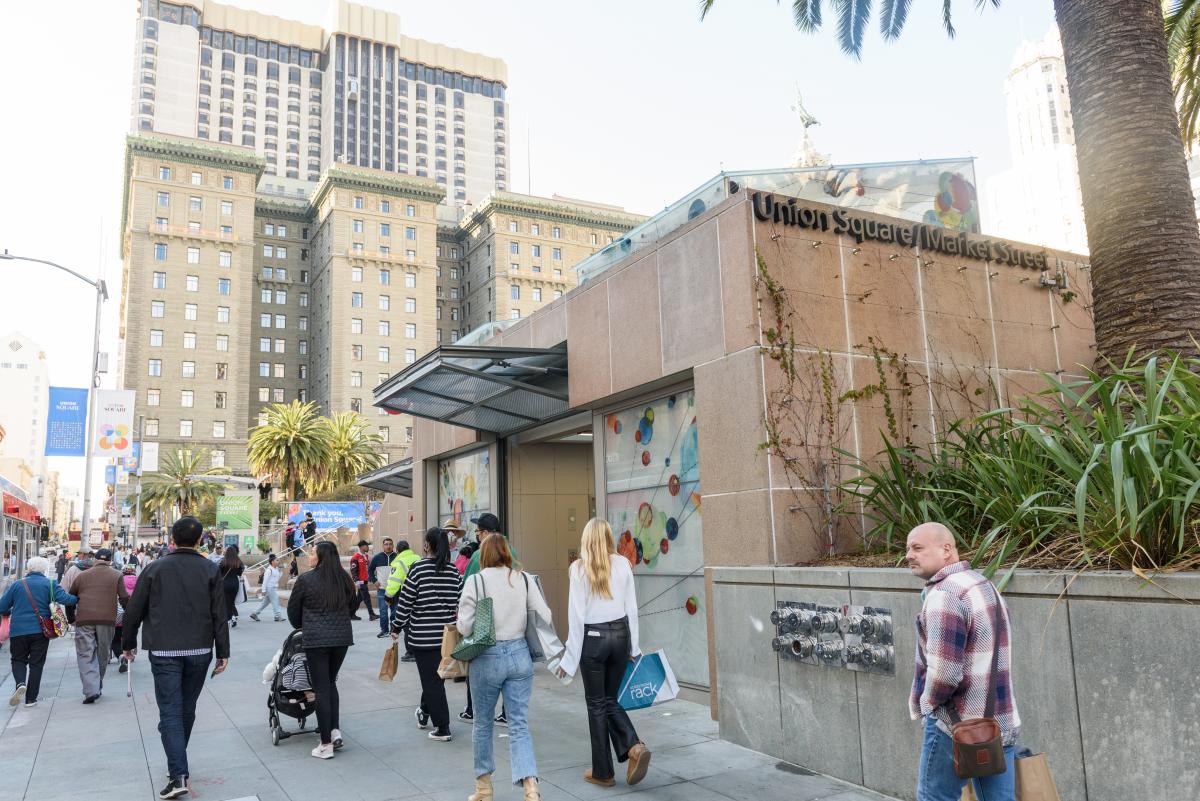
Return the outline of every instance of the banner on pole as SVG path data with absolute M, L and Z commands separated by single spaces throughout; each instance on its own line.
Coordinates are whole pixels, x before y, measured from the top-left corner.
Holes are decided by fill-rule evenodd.
M 85 452 L 85 435 L 88 400 L 88 390 L 84 388 L 50 387 L 49 388 L 49 405 L 45 446 L 45 456 L 83 456 Z
M 230 530 L 244 530 L 256 528 L 255 519 L 256 511 L 253 505 L 257 498 L 252 495 L 239 495 L 227 494 L 216 498 L 216 520 L 217 526 Z
M 122 460 L 122 466 L 125 472 L 131 474 L 140 474 L 141 468 L 140 460 L 141 452 L 141 443 L 133 443 L 130 452 Z
M 94 429 L 89 433 L 90 445 L 89 451 L 91 456 L 119 457 L 130 455 L 132 442 L 133 418 L 136 393 L 131 390 L 101 390 L 96 390 L 96 414 Z
M 139 444 L 141 449 L 140 460 L 140 467 L 143 474 L 150 472 L 157 472 L 159 468 L 159 442 L 144 442 Z
M 105 484 L 112 486 L 116 484 L 116 473 L 117 467 L 115 464 L 105 465 Z

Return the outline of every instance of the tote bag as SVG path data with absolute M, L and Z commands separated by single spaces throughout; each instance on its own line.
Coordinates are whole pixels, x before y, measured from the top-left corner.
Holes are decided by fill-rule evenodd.
M 528 593 L 537 592 L 544 599 L 539 578 L 535 575 L 531 586 L 529 574 L 523 573 L 527 590 L 527 621 L 525 635 L 532 662 L 545 662 L 558 656 L 565 650 L 554 629 L 551 621 L 544 618 L 533 607 L 528 598 Z
M 474 577 L 476 583 L 477 595 L 474 627 L 471 635 L 462 638 L 451 654 L 456 659 L 464 662 L 468 662 L 496 644 L 493 612 L 492 599 L 485 595 L 479 598 L 480 587 L 486 594 L 486 585 L 478 572 Z
M 648 654 L 643 654 L 630 663 L 621 682 L 618 701 L 623 708 L 630 711 L 649 707 L 674 699 L 678 693 L 678 684 L 663 651 L 658 650 Z

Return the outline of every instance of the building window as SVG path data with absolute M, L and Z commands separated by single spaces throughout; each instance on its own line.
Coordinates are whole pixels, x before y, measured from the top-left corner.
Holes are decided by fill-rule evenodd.
M 536 287 L 532 289 L 532 300 L 539 303 L 542 299 L 542 290 Z
M 154 418 L 146 418 L 144 425 L 145 425 L 144 432 L 146 436 L 158 437 L 159 433 L 159 420 Z
M 361 413 L 362 409 L 362 402 L 361 398 L 354 397 L 350 399 L 350 410 L 353 412 Z
M 218 281 L 218 295 L 230 295 L 231 289 L 231 279 L 221 278 Z
M 416 325 L 412 323 L 405 323 L 405 337 L 409 339 L 416 339 Z
M 510 299 L 520 299 L 520 287 L 517 285 L 510 285 Z
M 355 196 L 353 199 L 353 209 L 363 209 L 363 198 L 360 196 Z
M 280 314 L 276 314 L 274 317 L 275 329 L 286 329 L 286 315 Z
M 281 363 L 273 363 L 273 376 L 276 378 L 285 378 L 285 365 Z
M 192 420 L 185 420 L 181 419 L 179 422 L 179 437 L 192 437 Z
M 274 224 L 268 222 L 264 224 L 264 234 L 270 236 L 274 236 Z
M 269 402 L 270 398 L 270 391 L 268 387 L 260 387 L 258 391 L 258 400 L 261 402 Z
M 406 216 L 411 217 L 416 217 L 416 207 L 412 204 L 408 204 L 406 207 Z
M 184 408 L 192 408 L 194 405 L 194 390 L 182 390 L 180 397 L 180 405 Z
M 195 361 L 183 361 L 181 364 L 181 377 L 186 378 L 195 378 Z
M 229 307 L 219 306 L 217 308 L 217 323 L 230 323 L 230 311 Z
M 362 361 L 362 345 L 358 344 L 352 344 L 351 347 L 351 357 L 352 361 Z
M 193 321 L 198 319 L 198 308 L 196 304 L 185 304 L 184 313 L 185 320 Z
M 553 299 L 557 299 L 561 298 L 563 294 L 561 290 L 554 290 L 553 295 Z
M 510 310 L 510 319 L 520 319 L 521 315 L 519 309 L 514 308 Z
M 160 166 L 159 169 L 159 180 L 171 180 L 171 171 L 170 167 Z
M 168 207 L 170 203 L 170 194 L 167 192 L 157 192 L 157 205 L 160 207 Z
M 531 253 L 532 257 L 536 258 L 540 258 L 540 245 L 536 244 L 531 246 Z
M 364 248 L 363 243 L 359 242 L 353 242 L 352 245 L 352 253 L 360 254 L 364 252 Z
M 386 295 L 380 295 L 378 301 L 379 309 L 386 311 L 390 310 L 390 296 Z
M 219 409 L 225 409 L 227 405 L 227 393 L 223 391 L 217 391 L 214 396 L 214 408 Z
M 361 334 L 363 330 L 363 320 L 360 318 L 351 318 L 351 334 Z
M 509 246 L 509 251 L 511 255 L 519 255 L 520 251 L 520 247 L 519 243 L 514 241 L 510 241 Z
M 405 288 L 416 288 L 416 274 L 412 272 L 406 272 L 405 275 Z
M 385 320 L 381 320 L 378 324 L 378 334 L 382 336 L 390 336 L 390 322 Z
M 232 238 L 233 231 L 232 230 L 232 226 L 228 225 L 220 225 L 220 233 L 221 237 L 227 239 Z
M 222 334 L 216 335 L 216 350 L 220 352 L 227 352 L 229 349 L 229 339 L 228 335 Z
M 519 232 L 519 223 L 514 220 L 509 222 L 509 232 L 515 233 Z
M 304 316 L 299 317 L 298 329 L 301 331 L 306 331 L 308 328 L 308 317 Z M 302 295 L 302 301 L 306 296 Z M 301 305 L 307 305 L 302 302 Z
M 165 261 L 167 258 L 167 245 L 164 243 L 154 243 L 154 257 L 155 261 Z
M 590 245 L 597 245 L 598 242 L 597 235 L 598 234 L 592 233 L 588 236 L 590 236 Z
M 361 267 L 351 267 L 351 281 L 357 283 L 361 283 L 363 274 Z
M 160 389 L 148 389 L 147 391 L 146 400 L 147 406 L 160 406 Z
M 390 237 L 390 224 L 386 223 L 379 223 L 379 237 Z
M 193 332 L 185 332 L 183 335 L 183 349 L 196 349 L 196 334 Z
M 161 376 L 161 359 L 150 359 L 148 362 L 148 376 L 155 377 Z
M 286 290 L 275 290 L 275 304 L 285 304 L 287 300 L 287 295 Z
M 390 285 L 390 270 L 384 269 L 379 270 L 379 283 L 382 285 Z
M 304 292 L 299 294 L 299 306 L 303 307 L 307 307 L 309 298 L 308 293 Z
M 360 292 L 352 292 L 351 303 L 351 308 L 363 308 L 363 294 Z
M 417 236 L 416 237 L 417 229 L 414 227 L 410 226 L 405 228 L 405 238 L 408 240 L 416 240 Z
M 155 289 L 166 289 L 166 273 L 164 272 L 155 271 L 153 274 L 152 287 Z
M 258 365 L 258 373 L 259 377 L 270 377 L 270 363 L 266 362 L 260 362 Z
M 212 434 L 213 438 L 225 438 L 225 421 L 214 421 L 213 424 Z
M 201 197 L 197 196 L 189 196 L 189 211 L 198 212 L 202 211 L 203 201 Z
M 225 465 L 225 451 L 221 450 L 212 450 L 210 452 L 212 468 L 223 468 Z
M 271 348 L 271 339 L 268 337 L 259 337 L 259 352 L 270 352 Z
M 380 200 L 380 211 L 385 214 L 390 213 L 390 200 Z
M 405 349 L 405 363 L 410 364 L 414 363 L 416 360 L 416 349 Z
M 284 402 L 285 398 L 285 390 L 282 388 L 274 388 L 272 392 L 273 400 L 278 403 Z
M 263 244 L 263 257 L 274 257 L 274 246 L 270 244 Z
M 215 378 L 218 380 L 226 380 L 228 375 L 228 363 L 215 363 Z
M 274 353 L 285 353 L 285 339 L 274 339 Z
M 560 247 L 556 247 L 552 249 L 552 259 L 557 261 L 561 261 L 562 257 L 562 251 Z
M 552 228 L 552 238 L 557 239 L 561 238 L 561 231 L 560 227 L 556 226 Z
M 232 253 L 229 251 L 219 251 L 219 266 L 227 268 L 232 266 Z
M 187 292 L 198 292 L 199 288 L 199 277 L 195 275 L 186 275 L 185 286 Z
M 416 313 L 416 302 L 415 298 L 406 298 L 405 303 L 405 313 Z
M 299 380 L 307 380 L 307 365 L 300 364 L 298 370 Z
M 352 229 L 353 233 L 363 233 L 363 219 L 353 219 L 352 222 Z
M 233 183 L 233 178 L 230 176 L 223 176 L 223 188 L 227 190 L 231 190 L 234 188 Z
M 192 185 L 202 185 L 202 173 L 193 171 L 191 174 L 190 181 Z
M 298 347 L 299 356 L 300 355 L 304 356 L 308 354 L 308 340 L 299 340 Z
M 386 443 L 390 442 L 390 431 L 389 427 L 383 426 L 379 426 L 377 430 L 382 442 Z
M 390 359 L 390 349 L 385 346 L 380 346 L 378 349 L 378 361 L 382 363 L 388 363 Z
M 455 300 L 459 299 L 459 292 L 458 287 L 450 287 L 450 299 Z
M 199 248 L 189 247 L 187 250 L 187 264 L 199 264 L 200 258 L 200 252 Z
M 232 201 L 221 201 L 221 215 L 226 216 L 231 216 L 233 213 L 233 205 Z
M 531 226 L 531 232 L 533 236 L 540 236 L 540 224 L 532 223 Z
M 352 371 L 350 375 L 350 387 L 362 387 L 362 372 L 358 371 Z

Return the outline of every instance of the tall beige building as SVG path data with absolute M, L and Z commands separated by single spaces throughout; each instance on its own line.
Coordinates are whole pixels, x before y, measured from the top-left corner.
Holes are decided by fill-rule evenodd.
M 343 164 L 325 170 L 317 184 L 265 175 L 265 160 L 249 149 L 180 137 L 135 135 L 128 137 L 122 234 L 123 276 L 120 365 L 124 388 L 137 390 L 137 414 L 145 418 L 144 437 L 166 449 L 205 448 L 213 465 L 247 473 L 246 438 L 271 403 L 314 400 L 326 414 L 348 410 L 362 413 L 384 441 L 384 455 L 390 462 L 407 455 L 411 420 L 368 408 L 372 389 L 441 343 L 449 344 L 483 323 L 525 316 L 576 286 L 574 265 L 644 219 L 613 206 L 496 192 L 473 210 L 447 206 L 445 192 L 434 180 Z
M 325 168 L 342 163 L 432 179 L 454 205 L 475 202 L 508 184 L 506 66 L 498 59 L 405 36 L 398 15 L 340 0 L 332 0 L 327 28 L 204 0 L 186 0 L 180 3 L 141 0 L 139 6 L 130 130 L 182 136 L 251 148 L 265 159 L 265 175 L 316 183 Z

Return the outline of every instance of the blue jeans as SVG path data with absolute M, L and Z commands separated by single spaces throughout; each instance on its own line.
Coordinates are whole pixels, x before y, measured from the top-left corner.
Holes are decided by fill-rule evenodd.
M 211 652 L 203 655 L 170 657 L 149 656 L 159 714 L 158 728 L 168 763 L 168 772 L 173 777 L 185 777 L 189 775 L 186 750 L 195 719 L 196 703 L 201 692 L 212 656 Z
M 963 788 L 968 780 L 958 778 L 953 765 L 953 746 L 951 738 L 937 727 L 935 717 L 931 715 L 924 718 L 924 735 L 916 795 L 917 801 L 959 801 Z M 974 790 L 979 801 L 1015 801 L 1015 783 L 1014 746 L 1006 746 L 1004 750 L 1007 769 L 1004 773 L 974 780 Z
M 377 590 L 377 595 L 380 630 L 385 633 L 390 632 L 390 622 L 393 610 L 386 600 L 386 591 L 382 589 Z
M 493 721 L 497 699 L 503 694 L 508 719 L 511 774 L 515 785 L 520 785 L 524 779 L 538 777 L 532 739 L 528 726 L 528 712 L 533 684 L 533 666 L 526 641 L 522 639 L 500 641 L 474 659 L 470 664 L 469 681 L 474 704 L 473 750 L 475 775 L 481 776 L 493 773 L 495 769 L 493 757 Z

